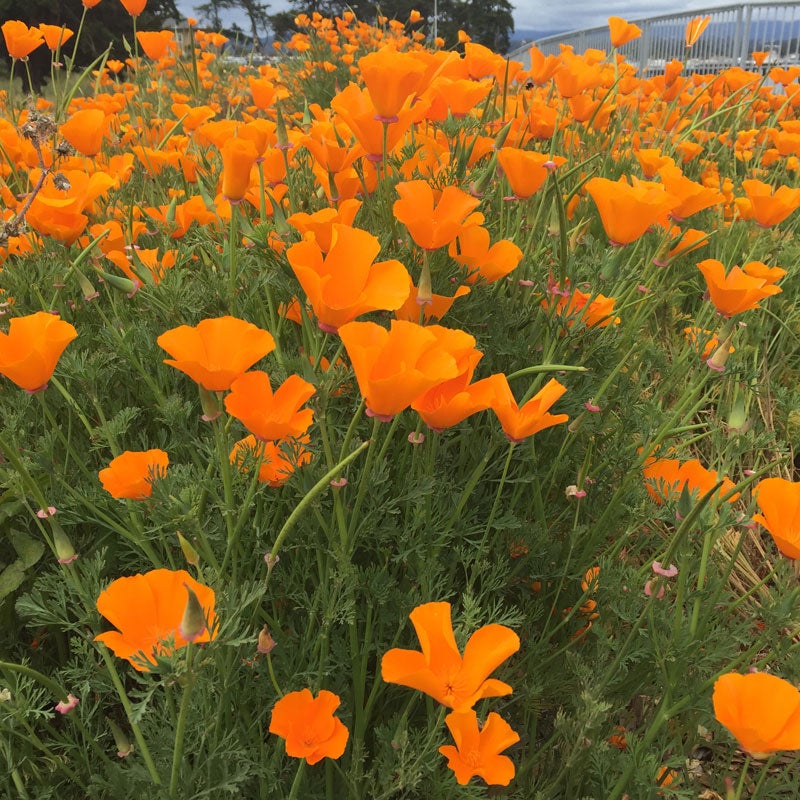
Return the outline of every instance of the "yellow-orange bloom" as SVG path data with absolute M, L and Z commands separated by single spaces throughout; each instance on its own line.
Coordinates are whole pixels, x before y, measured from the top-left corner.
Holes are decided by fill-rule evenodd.
M 396 122 L 400 111 L 408 98 L 420 94 L 426 87 L 429 80 L 428 71 L 424 63 L 413 54 L 397 51 L 389 46 L 358 59 L 358 66 L 376 112 L 383 122 L 388 124 Z
M 106 116 L 102 110 L 94 108 L 77 110 L 59 129 L 62 136 L 82 155 L 92 157 L 97 155 L 101 151 L 104 135 L 107 127 L 106 122 Z
M 226 141 L 221 150 L 223 162 L 222 183 L 222 197 L 232 203 L 241 202 L 249 188 L 251 172 L 259 154 L 253 142 L 248 139 L 235 137 Z
M 544 429 L 567 421 L 569 417 L 565 414 L 555 415 L 548 413 L 550 408 L 568 389 L 553 378 L 532 398 L 521 407 L 518 406 L 505 375 L 500 374 L 494 385 L 496 393 L 491 406 L 498 419 L 507 438 L 512 442 L 519 442 Z
M 75 328 L 69 323 L 54 315 L 42 311 L 25 316 L 11 318 L 8 334 L 0 332 L 0 373 L 17 385 L 31 393 L 44 389 L 51 378 L 60 357 L 66 347 L 78 334 Z
M 120 499 L 142 500 L 151 497 L 153 488 L 152 483 L 165 475 L 169 462 L 168 454 L 159 448 L 146 451 L 126 451 L 112 460 L 108 467 L 99 472 L 99 478 L 105 490 L 115 498 Z
M 276 488 L 286 483 L 297 467 L 310 463 L 313 455 L 303 446 L 309 442 L 309 437 L 305 436 L 300 439 L 291 439 L 273 442 L 260 442 L 251 434 L 235 443 L 229 457 L 230 461 L 242 472 L 249 472 L 249 463 L 258 464 L 258 482 L 266 483 L 272 488 Z
M 614 16 L 608 17 L 608 23 L 610 31 L 610 38 L 612 46 L 617 48 L 641 36 L 642 31 L 638 26 L 620 17 Z
M 735 265 L 726 275 L 724 265 L 716 259 L 707 259 L 697 264 L 706 281 L 711 302 L 720 313 L 727 317 L 758 307 L 761 300 L 781 292 L 781 288 L 771 283 L 765 278 L 753 277 Z
M 763 227 L 769 227 L 779 224 L 795 211 L 800 205 L 800 188 L 793 188 L 783 185 L 774 190 L 770 185 L 754 179 L 742 181 L 742 186 L 752 207 L 752 214 L 758 224 Z
M 120 0 L 122 5 L 131 16 L 139 16 L 144 10 L 148 0 Z
M 195 642 L 207 642 L 216 636 L 215 594 L 212 589 L 196 581 L 188 572 L 181 570 L 156 569 L 149 572 L 115 580 L 100 594 L 96 603 L 98 612 L 118 629 L 100 634 L 94 638 L 106 645 L 117 657 L 127 659 L 137 671 L 149 671 L 148 662 L 155 667 L 154 655 L 168 655 L 190 643 L 180 632 L 188 600 L 187 587 L 194 592 L 202 608 L 205 619 L 205 630 L 191 640 Z
M 761 513 L 754 515 L 753 519 L 769 531 L 779 550 L 789 558 L 796 559 L 800 558 L 800 482 L 794 482 L 781 478 L 767 478 L 760 481 L 754 489 L 754 494 Z
M 28 27 L 24 22 L 17 20 L 7 20 L 0 28 L 2 32 L 9 56 L 13 59 L 18 60 L 24 59 L 45 41 L 42 32 L 38 28 Z
M 163 30 L 161 31 L 138 31 L 136 35 L 138 41 L 146 55 L 155 62 L 177 49 L 177 42 L 175 41 L 174 32 L 169 30 Z
M 703 17 L 696 17 L 690 20 L 687 24 L 685 34 L 685 43 L 687 48 L 692 47 L 697 41 L 711 21 L 710 15 Z
M 285 740 L 286 752 L 290 757 L 304 758 L 310 766 L 325 758 L 337 759 L 343 755 L 349 736 L 348 728 L 333 715 L 341 701 L 337 695 L 326 690 L 321 690 L 315 699 L 308 688 L 301 691 L 291 692 L 279 699 L 273 707 L 269 730 Z
M 765 758 L 776 751 L 800 749 L 800 693 L 796 687 L 777 676 L 757 672 L 744 675 L 729 673 L 718 678 L 714 685 L 713 702 L 716 719 L 731 732 L 745 751 L 755 758 Z
M 478 727 L 477 714 L 472 710 L 463 712 L 447 714 L 445 721 L 457 746 L 446 745 L 439 748 L 439 752 L 448 759 L 448 767 L 452 769 L 459 784 L 466 785 L 474 775 L 480 777 L 489 785 L 498 785 L 507 786 L 515 775 L 515 766 L 508 756 L 501 755 L 502 751 L 519 741 L 520 737 L 498 713 L 490 712 L 482 728 Z
M 74 32 L 64 26 L 59 26 L 40 23 L 38 27 L 41 32 L 47 46 L 51 51 L 55 51 L 73 36 Z
M 707 469 L 696 458 L 682 462 L 676 459 L 650 458 L 643 468 L 646 488 L 649 494 L 661 505 L 666 499 L 678 500 L 684 491 L 697 496 L 704 495 L 721 482 L 721 486 L 715 495 L 716 500 L 726 495 L 728 502 L 733 503 L 738 499 L 739 493 L 730 494 L 734 487 L 733 482 L 726 477 L 720 478 L 716 471 Z
M 458 649 L 452 627 L 450 602 L 432 602 L 417 607 L 409 615 L 421 645 L 421 652 L 394 648 L 384 654 L 381 663 L 381 673 L 384 681 L 410 687 L 426 693 L 442 704 L 458 712 L 469 711 L 479 699 L 510 695 L 514 689 L 507 684 L 489 677 L 494 670 L 520 648 L 520 639 L 511 629 L 499 624 L 491 624 L 481 627 L 469 638 L 462 656 Z
M 194 327 L 183 325 L 165 332 L 156 340 L 159 346 L 173 356 L 173 360 L 165 358 L 164 362 L 183 372 L 209 391 L 225 391 L 229 389 L 233 381 L 275 348 L 275 342 L 271 334 L 246 321 L 229 316 L 203 320 Z

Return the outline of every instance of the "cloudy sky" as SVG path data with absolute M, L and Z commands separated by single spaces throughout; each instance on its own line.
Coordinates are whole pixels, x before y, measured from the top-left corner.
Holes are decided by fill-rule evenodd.
M 601 25 L 612 15 L 620 16 L 631 20 L 663 14 L 677 13 L 730 4 L 730 0 L 665 0 L 608 0 L 600 4 L 595 0 L 559 0 L 553 3 L 542 0 L 511 0 L 515 8 L 514 16 L 516 28 L 550 31 L 566 31 Z M 186 15 L 192 14 L 195 6 L 204 0 L 177 0 L 177 6 Z M 244 30 L 249 28 L 243 15 L 227 13 L 226 20 L 230 23 L 237 22 Z M 288 8 L 287 0 L 270 0 L 270 9 L 273 13 Z

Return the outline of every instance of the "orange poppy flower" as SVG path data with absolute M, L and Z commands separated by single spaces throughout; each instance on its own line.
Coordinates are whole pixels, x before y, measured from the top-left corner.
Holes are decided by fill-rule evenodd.
M 69 323 L 52 314 L 42 311 L 30 315 L 11 318 L 8 334 L 0 332 L 0 373 L 20 387 L 30 393 L 43 390 L 52 376 L 58 361 L 65 348 L 78 334 L 75 328 Z
M 330 250 L 325 256 L 316 241 L 306 240 L 294 245 L 286 251 L 286 256 L 314 311 L 319 326 L 323 331 L 335 333 L 340 326 L 365 313 L 376 310 L 394 310 L 400 307 L 409 295 L 412 282 L 411 277 L 401 262 L 395 260 L 373 263 L 380 250 L 379 240 L 367 231 L 334 223 Z
M 359 59 L 358 64 L 361 75 L 368 90 L 373 105 L 382 122 L 389 124 L 397 121 L 399 112 L 409 98 L 419 94 L 426 88 L 429 78 L 428 70 L 423 62 L 411 53 L 400 52 L 390 47 L 385 47 Z
M 28 55 L 44 43 L 44 36 L 38 28 L 28 27 L 24 22 L 17 20 L 7 20 L 0 28 L 2 32 L 9 56 L 15 60 L 26 59 Z
M 419 302 L 419 288 L 412 285 L 410 293 L 405 301 L 395 312 L 396 319 L 418 323 L 420 318 L 420 311 L 422 311 L 423 319 L 426 324 L 431 320 L 441 320 L 450 309 L 456 299 L 470 293 L 471 289 L 467 286 L 459 286 L 454 295 L 448 296 L 431 293 L 429 302 Z
M 471 368 L 457 377 L 433 387 L 413 402 L 412 407 L 431 430 L 440 431 L 454 426 L 473 414 L 490 408 L 497 391 L 498 374 L 469 384 L 474 368 L 473 364 Z
M 381 673 L 384 681 L 410 687 L 426 693 L 442 704 L 458 712 L 470 710 L 478 700 L 488 697 L 504 696 L 512 693 L 512 686 L 488 676 L 521 647 L 519 637 L 510 629 L 500 624 L 491 624 L 481 627 L 469 638 L 462 657 L 458 649 L 452 627 L 450 602 L 432 602 L 416 607 L 409 615 L 421 645 L 421 652 L 394 648 L 384 654 L 381 663 Z
M 99 472 L 99 478 L 105 490 L 115 498 L 120 499 L 143 500 L 152 496 L 153 481 L 165 476 L 169 461 L 168 453 L 159 449 L 153 449 L 146 451 L 126 451 L 112 460 L 108 467 Z
M 230 462 L 243 472 L 249 472 L 249 463 L 259 463 L 258 482 L 266 483 L 272 488 L 277 488 L 287 482 L 297 467 L 310 463 L 313 454 L 302 445 L 309 443 L 309 437 L 305 436 L 301 439 L 272 442 L 260 442 L 252 434 L 235 443 L 234 447 L 229 456 Z
M 752 518 L 769 531 L 779 550 L 789 558 L 796 559 L 800 558 L 800 483 L 780 478 L 767 478 L 760 481 L 754 489 L 755 498 L 761 512 Z
M 222 197 L 232 203 L 238 203 L 243 199 L 249 188 L 251 173 L 259 154 L 252 141 L 239 137 L 235 137 L 227 140 L 221 149 L 223 162 L 222 183 Z
M 611 324 L 620 325 L 620 318 L 614 315 L 615 299 L 601 294 L 593 295 L 575 289 L 565 297 L 561 295 L 556 304 L 556 313 L 566 318 L 567 325 L 571 328 L 578 319 L 588 327 L 605 327 Z M 544 309 L 549 309 L 550 303 L 546 298 L 541 304 Z
M 64 45 L 75 33 L 64 26 L 50 25 L 41 22 L 38 27 L 41 32 L 47 46 L 52 51 L 56 51 L 59 47 Z
M 529 78 L 532 83 L 537 86 L 544 86 L 551 80 L 554 75 L 563 65 L 558 56 L 554 55 L 546 55 L 535 45 L 531 47 L 529 52 L 531 64 Z
M 442 346 L 443 332 L 457 335 L 459 345 L 474 348 L 475 339 L 462 331 L 449 331 L 438 326 L 423 327 L 408 321 L 392 320 L 390 332 L 372 322 L 352 322 L 339 328 L 339 334 L 351 361 L 361 393 L 366 401 L 368 415 L 387 420 L 409 406 L 417 397 L 437 384 L 457 376 L 461 371 L 454 356 Z
M 697 264 L 705 279 L 711 301 L 719 312 L 727 317 L 758 307 L 761 300 L 781 292 L 781 288 L 767 282 L 766 278 L 760 278 L 749 275 L 736 265 L 726 275 L 724 265 L 716 259 L 707 259 Z
M 702 361 L 709 359 L 712 355 L 720 346 L 720 342 L 717 336 L 714 332 L 696 327 L 689 326 L 683 329 L 684 334 L 688 343 L 696 348 Z M 732 345 L 729 349 L 729 353 L 735 352 L 735 349 Z
M 711 21 L 710 15 L 703 17 L 696 17 L 690 20 L 687 24 L 685 32 L 685 43 L 687 48 L 691 48 L 697 41 Z
M 137 31 L 136 37 L 147 57 L 155 61 L 160 59 L 177 49 L 177 42 L 175 41 L 174 32 L 169 30 L 163 30 L 161 31 Z
M 770 185 L 757 180 L 742 180 L 742 187 L 752 207 L 752 214 L 758 224 L 763 227 L 770 227 L 778 224 L 784 220 L 800 206 L 800 188 L 793 188 L 783 185 L 774 190 Z
M 424 179 L 398 183 L 396 187 L 401 199 L 394 202 L 393 211 L 396 218 L 405 225 L 413 239 L 421 247 L 430 251 L 449 244 L 457 236 L 466 217 L 479 205 L 480 201 L 454 186 L 447 186 L 443 191 L 437 203 L 434 198 L 434 190 Z
M 101 151 L 104 135 L 107 128 L 105 113 L 101 109 L 92 108 L 79 110 L 72 114 L 68 120 L 60 126 L 60 133 L 78 152 L 85 156 L 92 157 L 97 155 Z
M 330 250 L 333 236 L 333 225 L 338 224 L 351 226 L 362 203 L 354 198 L 341 201 L 337 208 L 328 207 L 311 214 L 300 212 L 295 213 L 287 218 L 287 222 L 295 228 L 302 234 L 312 233 L 317 244 L 322 251 L 326 253 Z
M 195 642 L 207 642 L 216 637 L 215 593 L 212 589 L 199 583 L 185 570 L 156 569 L 149 572 L 115 580 L 98 597 L 96 605 L 99 613 L 118 629 L 97 635 L 94 640 L 104 643 L 117 657 L 125 659 L 138 671 L 150 671 L 146 662 L 156 666 L 155 655 L 168 655 L 190 643 L 181 633 L 182 623 L 187 607 L 188 587 L 195 595 L 205 615 L 205 630 L 191 640 Z
M 492 283 L 506 276 L 516 269 L 523 257 L 523 252 L 514 242 L 504 239 L 491 245 L 489 230 L 479 225 L 466 225 L 460 231 L 456 239 L 449 244 L 448 253 L 454 260 L 467 270 L 466 282 L 472 284 L 480 280 L 486 283 Z
M 519 442 L 544 429 L 567 421 L 569 417 L 565 414 L 554 415 L 547 412 L 550 408 L 568 389 L 553 378 L 532 398 L 519 408 L 505 375 L 501 374 L 494 385 L 496 392 L 491 407 L 497 417 L 506 436 L 512 442 Z
M 232 382 L 230 394 L 225 397 L 225 407 L 229 414 L 240 420 L 250 432 L 263 441 L 275 441 L 289 437 L 297 438 L 305 434 L 313 421 L 313 410 L 300 408 L 315 392 L 314 386 L 296 375 L 292 375 L 273 393 L 268 375 L 260 370 L 242 374 Z
M 519 741 L 519 736 L 501 716 L 494 712 L 490 712 L 482 729 L 478 727 L 477 714 L 472 710 L 447 714 L 445 721 L 457 746 L 446 745 L 439 748 L 439 752 L 448 759 L 448 767 L 452 769 L 459 784 L 465 786 L 473 776 L 481 777 L 487 784 L 507 786 L 515 775 L 515 766 L 508 756 L 501 755 L 502 751 Z
M 664 220 L 666 216 L 679 201 L 668 193 L 663 185 L 642 181 L 632 178 L 632 185 L 624 178 L 618 181 L 596 177 L 589 180 L 585 187 L 597 206 L 604 229 L 611 243 L 617 245 L 629 244 L 643 235 L 652 224 Z
M 139 16 L 144 10 L 148 0 L 120 0 L 120 2 L 127 12 L 132 16 Z
M 743 675 L 732 673 L 724 674 L 715 682 L 713 694 L 714 713 L 718 721 L 729 730 L 746 752 L 755 758 L 765 758 L 771 753 L 783 750 L 800 750 L 800 693 L 797 688 L 784 679 L 766 673 L 756 672 Z
M 82 0 L 82 4 L 85 8 L 89 9 L 94 7 L 99 4 L 100 0 Z
M 497 159 L 502 171 L 509 183 L 515 199 L 526 199 L 530 197 L 542 187 L 549 176 L 550 170 L 561 164 L 565 163 L 565 158 L 558 156 L 554 158 L 538 152 L 511 147 L 503 147 L 497 153 Z
M 608 23 L 610 31 L 610 40 L 613 48 L 618 48 L 635 39 L 640 37 L 642 32 L 638 26 L 620 17 L 614 16 L 608 17 Z
M 165 359 L 164 362 L 185 373 L 209 391 L 225 391 L 230 389 L 232 382 L 275 348 L 275 342 L 271 334 L 246 321 L 229 316 L 203 320 L 194 327 L 184 325 L 167 331 L 157 338 L 157 343 L 172 356 L 174 360 Z
M 671 209 L 670 214 L 674 219 L 681 221 L 698 212 L 714 205 L 722 204 L 725 200 L 724 196 L 718 190 L 706 187 L 686 177 L 679 167 L 670 164 L 660 167 L 658 174 L 668 193 L 678 199 L 677 204 Z
M 659 459 L 653 458 L 646 463 L 643 469 L 646 489 L 660 506 L 666 500 L 677 500 L 687 491 L 690 495 L 703 496 L 721 481 L 717 472 L 706 468 L 695 458 L 681 463 L 678 459 Z M 722 484 L 715 496 L 715 500 L 730 493 L 735 484 L 727 478 L 722 478 Z M 740 493 L 735 493 L 727 498 L 729 503 L 736 502 Z
M 310 766 L 326 758 L 338 759 L 343 755 L 349 736 L 348 728 L 333 714 L 342 701 L 336 694 L 322 689 L 315 699 L 308 688 L 286 694 L 275 703 L 272 712 L 269 731 L 285 739 L 286 752 L 289 757 L 304 758 Z

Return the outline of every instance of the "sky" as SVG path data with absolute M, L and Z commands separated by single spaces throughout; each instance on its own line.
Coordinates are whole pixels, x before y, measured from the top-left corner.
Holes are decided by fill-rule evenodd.
M 664 14 L 687 12 L 718 6 L 730 4 L 730 0 L 636 0 L 605 0 L 601 4 L 595 0 L 559 0 L 555 3 L 548 0 L 511 0 L 514 7 L 515 28 L 560 32 L 604 25 L 608 17 L 612 15 L 632 20 Z M 223 16 L 227 24 L 237 23 L 245 30 L 249 29 L 246 18 L 239 12 L 227 12 Z M 194 7 L 204 0 L 176 0 L 176 4 L 181 12 L 187 16 L 193 14 Z M 288 9 L 287 0 L 270 0 L 270 13 Z

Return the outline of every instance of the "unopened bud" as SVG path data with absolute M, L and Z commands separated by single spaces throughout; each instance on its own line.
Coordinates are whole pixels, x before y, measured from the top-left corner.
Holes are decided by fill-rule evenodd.
M 194 642 L 203 634 L 207 627 L 204 611 L 195 593 L 187 583 L 184 583 L 188 596 L 187 602 L 179 628 L 180 635 L 188 642 Z
M 267 625 L 265 624 L 260 632 L 259 631 L 257 646 L 257 651 L 262 654 L 266 655 L 272 652 L 272 650 L 276 647 L 276 643 L 270 634 Z
M 731 345 L 733 337 L 732 331 L 727 338 L 719 345 L 712 355 L 706 362 L 707 366 L 711 369 L 718 372 L 724 372 L 727 361 L 730 354 Z
M 134 745 L 130 742 L 125 734 L 115 722 L 109 718 L 105 719 L 112 733 L 117 750 L 117 757 L 124 758 L 130 755 L 135 750 Z
M 196 568 L 199 566 L 199 554 L 193 546 L 183 535 L 179 530 L 177 534 L 182 552 L 187 563 Z
M 202 420 L 206 422 L 211 422 L 217 419 L 222 413 L 215 395 L 199 383 L 198 386 L 201 402 L 201 406 L 203 410 Z

